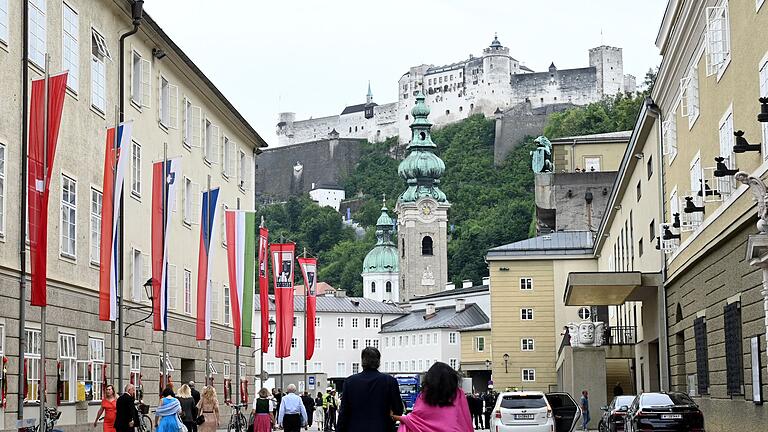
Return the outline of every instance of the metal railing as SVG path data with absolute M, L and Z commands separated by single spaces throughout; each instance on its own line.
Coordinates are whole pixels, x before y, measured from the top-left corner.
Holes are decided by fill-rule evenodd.
M 637 343 L 637 326 L 612 326 L 605 328 L 605 336 L 604 340 L 606 345 L 633 345 Z

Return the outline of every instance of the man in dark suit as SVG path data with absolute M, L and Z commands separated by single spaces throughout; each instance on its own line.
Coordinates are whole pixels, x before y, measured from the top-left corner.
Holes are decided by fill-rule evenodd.
M 362 351 L 361 360 L 363 371 L 345 379 L 336 432 L 354 432 L 363 430 L 367 432 L 390 432 L 394 430 L 394 423 L 390 416 L 391 412 L 401 416 L 403 412 L 403 403 L 401 398 L 397 381 L 394 377 L 379 372 L 381 354 L 377 348 L 367 347 Z
M 134 432 L 135 428 L 139 425 L 139 416 L 135 404 L 135 388 L 133 384 L 128 384 L 125 389 L 125 392 L 116 400 L 116 415 L 114 425 L 117 432 Z

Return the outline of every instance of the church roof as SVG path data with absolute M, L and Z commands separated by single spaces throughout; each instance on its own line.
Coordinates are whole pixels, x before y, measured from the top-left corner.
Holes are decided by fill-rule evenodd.
M 316 308 L 317 312 L 333 313 L 359 313 L 382 314 L 391 314 L 404 315 L 409 313 L 393 304 L 360 297 L 343 297 L 327 295 L 320 295 L 316 297 Z M 304 296 L 294 296 L 294 312 L 304 312 Z M 254 296 L 254 311 L 260 311 L 260 299 L 258 294 Z M 274 295 L 269 295 L 269 310 L 274 312 L 275 308 Z
M 489 322 L 489 318 L 481 309 L 477 304 L 467 304 L 464 310 L 457 312 L 455 306 L 448 306 L 436 308 L 435 313 L 431 315 L 426 315 L 426 310 L 420 310 L 412 311 L 406 315 L 395 319 L 387 323 L 382 326 L 381 333 L 390 333 L 434 329 L 462 329 L 479 325 Z
M 523 256 L 560 255 L 576 255 L 591 254 L 594 242 L 593 237 L 593 233 L 589 231 L 574 231 L 572 232 L 555 232 L 493 248 L 488 251 L 488 257 Z
M 377 106 L 377 104 L 375 103 L 368 104 L 366 103 L 361 103 L 363 104 L 358 104 L 345 107 L 341 114 L 342 115 L 355 113 L 364 111 L 367 106 Z
M 382 206 L 381 214 L 377 221 L 377 231 L 376 229 L 377 242 L 373 249 L 368 253 L 364 259 L 362 273 L 394 273 L 399 272 L 399 259 L 396 245 L 391 240 L 390 235 L 394 228 L 394 222 L 388 214 L 386 206 Z

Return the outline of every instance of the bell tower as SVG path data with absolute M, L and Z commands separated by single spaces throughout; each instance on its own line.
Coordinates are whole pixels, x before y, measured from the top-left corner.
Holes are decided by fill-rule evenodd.
M 398 173 L 406 182 L 408 188 L 399 197 L 395 209 L 398 215 L 398 242 L 400 277 L 400 301 L 407 301 L 414 297 L 442 291 L 447 283 L 447 215 L 450 205 L 445 194 L 439 189 L 440 179 L 445 171 L 445 164 L 435 153 L 437 147 L 431 138 L 431 124 L 427 118 L 431 110 L 424 102 L 426 97 L 419 91 L 412 112 L 413 122 L 410 126 L 412 133 L 412 138 L 407 148 L 409 155 L 399 164 Z

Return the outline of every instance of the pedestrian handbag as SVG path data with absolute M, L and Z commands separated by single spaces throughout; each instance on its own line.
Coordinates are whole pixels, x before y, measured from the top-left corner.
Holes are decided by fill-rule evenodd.
M 205 424 L 205 416 L 201 414 L 195 420 L 196 425 L 202 425 L 204 422 Z
M 188 432 L 188 430 L 186 426 L 182 421 L 179 415 L 176 415 L 176 418 L 179 432 Z
M 253 412 L 251 412 L 248 422 L 248 431 L 252 431 L 256 429 L 254 427 L 255 419 L 255 413 Z

